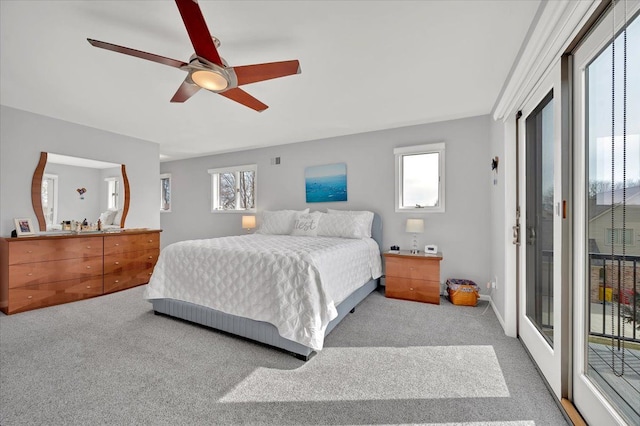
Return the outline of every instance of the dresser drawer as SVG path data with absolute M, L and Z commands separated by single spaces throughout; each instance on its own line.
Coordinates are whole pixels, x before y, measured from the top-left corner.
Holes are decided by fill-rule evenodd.
M 389 297 L 439 304 L 440 302 L 440 285 L 438 281 L 430 281 L 396 277 L 391 277 L 387 276 L 385 283 L 385 296 Z
M 35 262 L 94 257 L 103 256 L 103 237 L 84 237 L 82 238 L 58 238 L 47 240 L 43 239 L 19 241 L 8 244 L 9 248 L 8 259 L 10 265 Z
M 90 297 L 101 295 L 103 288 L 103 281 L 102 276 L 89 279 L 80 279 L 61 281 L 53 283 L 40 284 L 22 287 L 9 290 L 8 299 L 8 314 L 59 304 L 80 300 Z
M 110 255 L 140 250 L 159 249 L 159 233 L 150 233 L 131 235 L 122 235 L 122 234 L 104 237 L 104 255 Z
M 86 259 L 73 259 L 59 260 L 47 262 L 39 262 L 19 264 L 9 266 L 9 289 L 29 285 L 40 284 L 73 279 L 88 278 L 103 274 L 103 257 L 94 257 Z
M 154 249 L 150 250 L 145 250 L 109 255 L 104 257 L 104 273 L 107 274 L 127 272 L 129 271 L 133 273 L 140 270 L 153 269 L 158 259 L 159 253 L 159 249 Z
M 403 258 L 397 257 L 385 257 L 386 276 L 398 277 L 414 279 L 439 280 L 440 271 L 439 260 L 435 260 L 415 259 L 407 257 Z
M 148 283 L 153 271 L 153 266 L 143 269 L 136 272 L 130 271 L 108 274 L 104 276 L 104 293 L 108 293 L 126 289 Z

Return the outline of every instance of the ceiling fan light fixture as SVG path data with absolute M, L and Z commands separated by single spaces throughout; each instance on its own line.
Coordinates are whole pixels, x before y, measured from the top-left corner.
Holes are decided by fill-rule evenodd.
M 229 82 L 225 76 L 215 71 L 209 70 L 196 70 L 191 74 L 191 78 L 194 83 L 202 88 L 212 91 L 221 91 L 225 89 L 229 86 Z

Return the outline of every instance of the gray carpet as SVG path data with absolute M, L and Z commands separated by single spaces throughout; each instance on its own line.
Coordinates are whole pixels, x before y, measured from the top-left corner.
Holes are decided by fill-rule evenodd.
M 323 424 L 356 425 L 438 424 L 476 426 L 522 426 L 567 424 L 519 341 L 505 336 L 492 310 L 482 301 L 476 308 L 450 305 L 444 298 L 440 306 L 385 298 L 381 292 L 374 292 L 326 338 L 326 348 L 306 363 L 280 351 L 168 317 L 153 315 L 150 304 L 142 299 L 142 287 L 98 298 L 9 316 L 0 315 L 0 421 L 1 425 L 186 424 Z

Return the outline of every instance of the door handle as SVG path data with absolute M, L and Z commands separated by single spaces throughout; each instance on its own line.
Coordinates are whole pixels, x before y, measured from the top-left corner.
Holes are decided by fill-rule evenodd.
M 534 245 L 536 241 L 536 235 L 535 228 L 531 226 L 532 227 L 527 227 L 528 232 L 529 236 L 528 234 L 527 244 L 530 245 Z
M 513 233 L 513 239 L 512 244 L 519 246 L 520 244 L 520 226 L 518 225 L 516 225 L 512 227 Z

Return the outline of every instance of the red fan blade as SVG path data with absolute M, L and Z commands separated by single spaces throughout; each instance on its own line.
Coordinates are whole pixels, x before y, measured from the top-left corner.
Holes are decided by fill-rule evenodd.
M 259 112 L 266 110 L 268 106 L 264 104 L 246 92 L 238 88 L 234 88 L 220 93 L 219 94 L 237 102 L 255 110 Z
M 183 103 L 200 90 L 200 87 L 194 84 L 184 81 L 176 92 L 170 102 L 176 102 Z
M 276 78 L 302 73 L 298 59 L 290 61 L 286 61 L 260 64 L 233 67 L 237 77 L 238 85 L 243 85 Z
M 211 62 L 220 66 L 224 66 L 218 53 L 201 11 L 199 6 L 196 0 L 176 0 L 176 4 L 179 10 L 196 54 L 197 55 Z
M 173 59 L 137 50 L 117 45 L 87 38 L 87 41 L 93 46 L 140 58 L 178 68 L 188 65 L 187 63 Z

